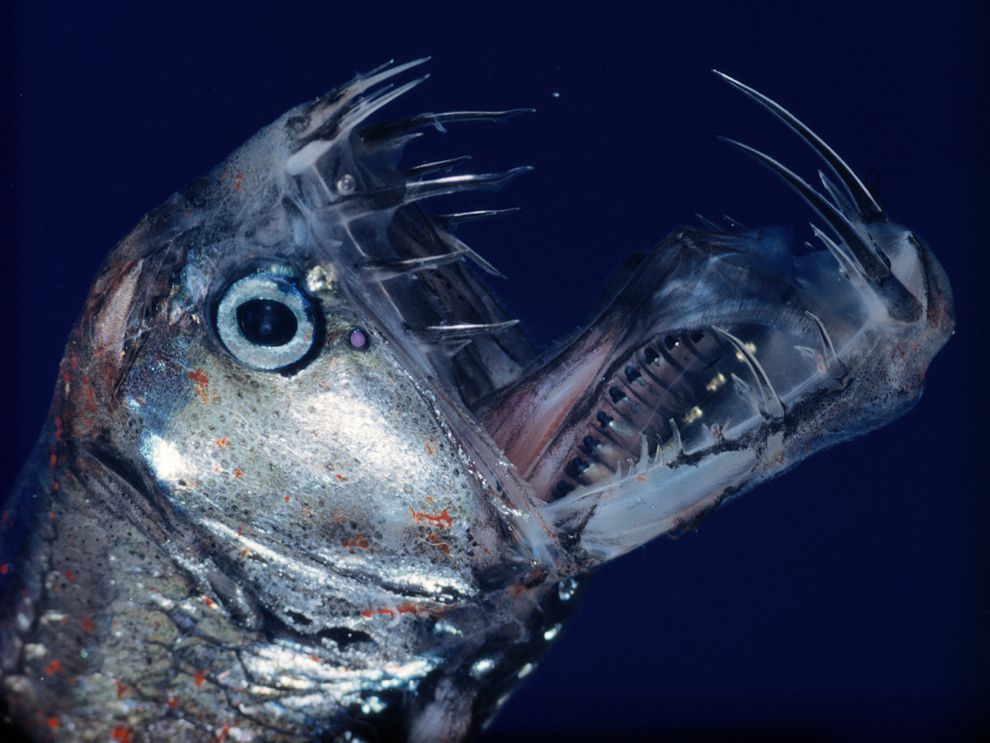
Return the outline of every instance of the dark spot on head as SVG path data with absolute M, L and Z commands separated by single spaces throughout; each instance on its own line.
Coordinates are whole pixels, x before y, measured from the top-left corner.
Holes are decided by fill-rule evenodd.
M 330 640 L 336 643 L 339 649 L 342 650 L 351 645 L 359 643 L 374 643 L 373 638 L 367 633 L 360 630 L 355 630 L 343 627 L 322 628 L 317 634 L 317 637 L 322 640 Z

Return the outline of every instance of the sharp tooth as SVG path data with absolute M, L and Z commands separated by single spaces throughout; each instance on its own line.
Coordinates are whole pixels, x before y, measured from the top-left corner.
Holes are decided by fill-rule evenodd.
M 819 178 L 826 192 L 836 206 L 845 214 L 855 213 L 855 208 L 845 191 L 839 189 L 836 185 L 822 170 L 818 171 Z
M 516 177 L 533 169 L 529 166 L 522 166 L 498 173 L 470 174 L 448 176 L 434 179 L 409 182 L 406 186 L 406 191 L 403 199 L 406 204 L 428 198 L 472 190 L 497 189 Z
M 490 210 L 479 210 L 438 215 L 432 217 L 449 229 L 463 223 L 491 218 L 518 212 L 520 207 L 509 208 Z
M 805 313 L 814 323 L 818 330 L 822 341 L 827 368 L 830 375 L 835 379 L 844 379 L 848 370 L 838 357 L 831 339 L 821 319 L 811 312 L 806 310 Z
M 479 254 L 454 235 L 448 232 L 441 230 L 437 230 L 437 234 L 443 242 L 455 252 L 463 252 L 471 260 L 483 270 L 490 275 L 500 278 L 506 278 L 501 272 Z
M 695 212 L 695 216 L 699 221 L 702 227 L 713 232 L 722 233 L 722 227 L 716 223 L 700 214 L 700 213 Z
M 782 179 L 815 211 L 827 222 L 862 266 L 861 272 L 874 283 L 879 284 L 889 275 L 890 271 L 875 249 L 867 243 L 858 230 L 840 210 L 816 191 L 799 176 L 765 153 L 730 138 L 720 137 L 721 140 L 739 149 L 756 160 Z
M 784 417 L 784 407 L 779 397 L 775 391 L 763 367 L 742 341 L 722 328 L 713 325 L 713 329 L 725 338 L 743 358 L 754 378 L 760 391 L 763 401 L 761 412 L 768 418 L 776 420 Z
M 419 332 L 444 340 L 468 338 L 473 336 L 490 334 L 500 332 L 514 326 L 519 323 L 518 318 L 496 323 L 462 323 L 428 326 L 421 328 Z
M 449 253 L 409 259 L 398 261 L 371 263 L 367 264 L 367 269 L 371 274 L 372 278 L 381 281 L 387 280 L 412 273 L 433 270 L 439 267 L 456 261 L 469 253 L 468 249 L 460 249 Z
M 367 98 L 359 101 L 343 117 L 340 124 L 340 130 L 345 132 L 357 126 L 377 111 L 412 89 L 416 87 L 430 77 L 428 73 L 393 90 L 390 85 L 383 88 Z
M 849 256 L 846 252 L 814 224 L 810 224 L 811 229 L 817 238 L 824 244 L 826 248 L 835 259 L 839 266 L 840 272 L 845 278 L 850 279 L 856 276 L 862 276 L 863 272 L 858 262 L 853 256 Z
M 390 137 L 408 132 L 419 128 L 432 127 L 440 131 L 445 131 L 444 125 L 450 123 L 481 121 L 490 122 L 500 122 L 525 113 L 531 113 L 536 109 L 528 108 L 513 109 L 496 111 L 454 111 L 438 113 L 425 113 L 403 120 L 374 127 L 365 135 L 369 138 L 378 139 Z
M 353 85 L 354 90 L 352 95 L 358 95 L 380 83 L 407 70 L 430 61 L 431 56 L 424 56 L 392 67 L 394 60 L 390 60 L 383 65 L 359 76 Z
M 678 458 L 683 451 L 683 443 L 680 432 L 675 420 L 672 418 L 668 420 L 671 430 L 671 436 L 658 450 L 656 456 L 657 461 L 661 464 L 668 465 Z
M 456 157 L 432 162 L 423 163 L 404 170 L 404 174 L 408 177 L 414 177 L 439 171 L 448 171 L 472 159 L 470 155 Z
M 722 214 L 722 219 L 730 229 L 742 230 L 746 229 L 745 225 L 726 214 Z
M 717 70 L 712 70 L 715 74 L 765 108 L 801 137 L 803 141 L 817 153 L 843 184 L 855 204 L 858 215 L 867 222 L 885 217 L 884 213 L 869 191 L 855 173 L 829 145 L 785 108 L 763 94 L 748 86 Z

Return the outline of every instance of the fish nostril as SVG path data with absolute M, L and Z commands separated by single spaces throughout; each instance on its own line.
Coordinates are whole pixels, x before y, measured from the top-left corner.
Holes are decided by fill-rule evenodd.
M 370 336 L 362 327 L 355 327 L 350 332 L 348 336 L 349 345 L 356 350 L 364 351 L 368 350 L 370 343 Z

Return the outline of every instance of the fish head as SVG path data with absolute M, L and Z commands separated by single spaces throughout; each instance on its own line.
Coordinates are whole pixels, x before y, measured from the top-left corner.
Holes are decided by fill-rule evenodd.
M 413 645 L 413 623 L 389 628 L 385 620 L 407 614 L 430 617 L 479 592 L 478 574 L 503 557 L 498 514 L 492 503 L 496 477 L 482 469 L 499 458 L 468 414 L 459 393 L 494 383 L 475 374 L 470 353 L 454 354 L 441 337 L 447 314 L 464 308 L 470 321 L 494 322 L 479 284 L 458 264 L 468 249 L 440 252 L 449 236 L 405 197 L 419 182 L 395 167 L 404 139 L 358 127 L 373 111 L 413 85 L 381 90 L 381 82 L 409 65 L 368 74 L 314 102 L 295 108 L 258 134 L 211 172 L 153 212 L 107 257 L 63 362 L 67 382 L 59 409 L 73 443 L 125 480 L 154 513 L 169 551 L 248 628 L 274 625 L 336 653 L 354 642 L 376 647 L 376 663 Z M 516 362 L 488 352 L 495 369 L 508 373 Z M 468 455 L 472 440 L 483 457 Z M 428 266 L 426 278 L 411 269 Z

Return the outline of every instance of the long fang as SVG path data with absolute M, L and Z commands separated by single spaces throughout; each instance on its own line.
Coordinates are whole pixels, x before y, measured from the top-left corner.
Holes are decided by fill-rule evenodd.
M 773 387 L 765 371 L 762 366 L 741 340 L 724 329 L 713 325 L 714 330 L 725 338 L 743 358 L 750 370 L 760 390 L 763 400 L 763 412 L 769 419 L 781 419 L 784 414 L 784 408 L 782 402 Z

